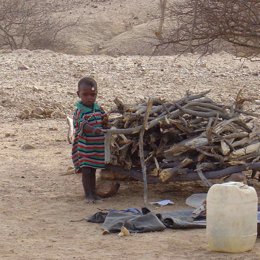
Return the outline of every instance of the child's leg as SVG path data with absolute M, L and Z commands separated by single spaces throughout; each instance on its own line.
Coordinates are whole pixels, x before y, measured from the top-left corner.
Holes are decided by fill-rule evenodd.
M 92 168 L 91 171 L 91 186 L 93 190 L 92 191 L 94 195 L 94 197 L 96 200 L 100 200 L 101 199 L 98 195 L 97 197 L 96 190 L 96 169 Z
M 88 167 L 83 167 L 81 171 L 82 171 L 82 182 L 85 194 L 86 199 L 90 202 L 91 201 L 92 203 L 95 199 L 95 194 L 93 192 L 93 185 L 92 181 L 93 177 L 92 178 L 93 172 L 92 174 L 92 169 Z

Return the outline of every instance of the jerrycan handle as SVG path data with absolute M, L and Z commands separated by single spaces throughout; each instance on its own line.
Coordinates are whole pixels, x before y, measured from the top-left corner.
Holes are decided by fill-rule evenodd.
M 242 182 L 226 182 L 228 183 L 224 183 L 223 185 L 228 186 L 236 186 L 241 189 L 247 189 L 248 187 L 248 185 L 247 185 Z

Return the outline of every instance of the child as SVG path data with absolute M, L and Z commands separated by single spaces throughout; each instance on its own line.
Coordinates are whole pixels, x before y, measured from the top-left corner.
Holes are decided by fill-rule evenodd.
M 74 134 L 75 136 L 72 151 L 72 159 L 76 172 L 82 172 L 82 183 L 87 201 L 93 203 L 99 198 L 96 194 L 96 169 L 101 169 L 105 168 L 104 159 L 104 133 L 102 127 L 102 122 L 106 115 L 102 108 L 96 103 L 97 91 L 97 84 L 95 80 L 91 78 L 85 77 L 78 82 L 78 89 L 77 93 L 80 100 L 76 104 L 76 110 L 73 117 L 73 122 L 75 131 Z

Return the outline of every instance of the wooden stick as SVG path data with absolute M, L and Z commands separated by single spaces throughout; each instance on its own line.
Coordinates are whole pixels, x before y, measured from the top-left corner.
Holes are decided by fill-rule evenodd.
M 110 151 L 111 147 L 111 133 L 105 133 L 105 139 L 104 143 L 105 147 L 105 162 L 106 164 L 110 163 L 111 159 L 111 149 Z
M 221 107 L 220 106 L 208 103 L 201 102 L 191 101 L 192 102 L 188 102 L 188 104 L 184 106 L 184 108 L 192 106 L 196 106 L 201 107 L 208 108 L 212 110 L 216 110 L 221 112 L 224 113 L 225 113 L 224 109 Z
M 151 99 L 149 99 L 147 104 L 147 108 L 144 118 L 143 124 L 143 128 L 146 130 L 148 130 L 148 122 L 149 116 L 152 110 L 153 104 L 153 100 Z
M 143 178 L 144 186 L 144 204 L 147 208 L 148 206 L 148 189 L 147 180 L 146 167 L 144 155 L 144 144 L 143 140 L 144 134 L 145 132 L 148 128 L 147 124 L 150 113 L 152 109 L 153 101 L 154 100 L 150 99 L 149 98 L 147 108 L 144 119 L 143 126 L 140 132 L 139 137 L 139 153 L 140 161 L 142 169 Z
M 171 112 L 169 108 L 170 114 L 166 115 L 160 116 L 149 122 L 148 127 L 148 129 L 150 129 L 157 125 L 167 117 L 172 119 L 177 118 L 183 113 L 178 109 Z M 106 132 L 110 132 L 112 134 L 121 134 L 119 133 L 126 134 L 134 134 L 139 132 L 142 128 L 142 126 L 141 125 L 134 128 L 122 129 L 110 129 L 106 130 Z M 203 97 L 211 91 L 209 90 L 207 91 L 206 91 L 196 95 L 187 96 L 172 104 L 174 108 L 175 106 L 175 109 L 178 102 L 178 106 L 179 106 L 184 103 L 189 101 L 198 99 L 202 97 Z
M 200 112 L 185 108 L 179 106 L 179 109 L 185 113 L 190 115 L 195 116 L 206 118 L 214 117 L 218 116 L 225 119 L 227 119 L 231 118 L 227 115 L 218 111 L 204 112 Z
M 203 173 L 200 167 L 199 166 L 198 164 L 196 170 L 200 178 L 205 185 L 207 187 L 211 187 L 212 185 L 210 181 L 208 181 L 208 180 Z
M 72 144 L 73 140 L 74 127 L 73 126 L 73 119 L 68 116 L 66 117 L 66 121 L 69 127 L 67 135 L 67 139 L 70 144 Z
M 123 114 L 126 110 L 126 108 L 122 101 L 117 98 L 115 98 L 114 103 L 115 103 L 117 107 L 119 112 Z

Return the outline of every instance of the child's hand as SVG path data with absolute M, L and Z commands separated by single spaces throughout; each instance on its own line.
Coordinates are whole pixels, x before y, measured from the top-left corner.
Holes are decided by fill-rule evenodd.
M 109 128 L 109 125 L 108 127 L 109 123 L 108 116 L 109 115 L 105 114 L 102 116 L 102 124 L 103 128 Z
M 95 134 L 103 134 L 104 133 L 102 129 L 100 128 L 95 128 L 94 133 Z

